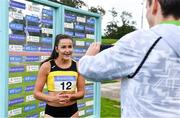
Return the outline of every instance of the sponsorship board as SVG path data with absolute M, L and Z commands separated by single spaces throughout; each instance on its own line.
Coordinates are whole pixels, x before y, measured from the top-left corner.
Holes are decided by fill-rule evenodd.
M 9 6 L 8 4 L 9 10 L 8 9 L 9 16 L 8 21 L 9 23 L 8 28 L 9 57 L 8 78 L 8 104 L 8 117 L 17 117 L 38 118 L 44 116 L 44 110 L 46 103 L 41 101 L 37 101 L 33 96 L 33 91 L 35 86 L 35 82 L 37 78 L 37 74 L 40 67 L 40 63 L 49 57 L 52 51 L 55 35 L 55 34 L 59 33 L 63 33 L 72 36 L 75 43 L 73 57 L 74 60 L 78 61 L 85 53 L 90 44 L 96 40 L 98 34 L 96 30 L 97 21 L 97 16 L 90 16 L 94 14 L 92 14 L 87 12 L 83 13 L 80 9 L 76 10 L 71 9 L 67 9 L 61 5 L 58 7 L 57 3 L 53 3 L 48 0 L 43 0 L 39 1 L 35 0 L 8 0 Z M 81 117 L 89 117 L 94 115 L 95 105 L 95 84 L 92 82 L 86 81 L 86 92 L 84 97 L 82 100 L 78 100 L 79 113 Z M 47 86 L 45 86 L 43 92 L 47 95 Z M 57 83 L 58 85 L 61 81 L 57 78 Z M 69 78 L 69 81 L 74 82 L 74 79 Z M 59 12 L 63 10 L 64 10 L 60 16 Z M 57 25 L 57 24 L 60 24 L 59 29 Z M 62 89 L 61 87 L 56 89 Z
M 95 38 L 95 27 L 96 19 L 93 17 L 76 12 L 67 10 L 65 10 L 64 23 L 64 33 L 73 37 L 75 43 L 74 50 L 73 60 L 77 61 L 85 54 L 87 49 L 92 42 L 94 42 Z M 93 115 L 94 101 L 94 84 L 91 82 L 86 82 L 85 91 L 85 95 L 83 99 L 78 101 L 78 103 L 79 115 L 82 117 L 86 117 L 91 116 Z
M 8 93 L 9 97 L 8 104 L 8 117 L 18 117 L 35 118 L 42 117 L 44 110 L 45 103 L 36 100 L 33 96 L 33 92 L 35 85 L 34 85 L 37 78 L 37 73 L 39 69 L 39 65 L 43 60 L 48 58 L 50 54 L 47 54 L 47 50 L 49 53 L 52 49 L 53 37 L 53 15 L 54 9 L 50 7 L 37 3 L 27 0 L 9 0 L 9 68 L 8 89 Z

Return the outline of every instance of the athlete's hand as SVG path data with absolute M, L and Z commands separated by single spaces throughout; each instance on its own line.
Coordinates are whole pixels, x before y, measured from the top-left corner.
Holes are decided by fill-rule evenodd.
M 73 94 L 63 94 L 63 96 L 65 99 L 66 103 L 71 102 L 73 97 Z
M 59 104 L 66 104 L 68 99 L 69 99 L 67 95 L 65 94 L 60 94 L 62 93 L 58 94 L 59 100 Z
M 100 49 L 100 43 L 92 43 L 89 47 L 85 55 L 94 56 L 99 53 Z
M 49 96 L 49 100 L 47 101 L 52 102 L 62 104 L 66 104 L 66 101 L 67 97 L 60 93 L 58 94 L 57 94 L 54 96 Z

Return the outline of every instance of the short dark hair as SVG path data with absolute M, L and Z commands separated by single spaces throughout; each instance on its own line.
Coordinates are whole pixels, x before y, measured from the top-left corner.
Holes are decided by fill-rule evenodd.
M 162 15 L 165 17 L 167 17 L 171 15 L 176 19 L 179 19 L 180 17 L 180 0 L 158 0 L 161 6 L 162 11 Z M 150 6 L 152 4 L 152 0 L 148 0 Z

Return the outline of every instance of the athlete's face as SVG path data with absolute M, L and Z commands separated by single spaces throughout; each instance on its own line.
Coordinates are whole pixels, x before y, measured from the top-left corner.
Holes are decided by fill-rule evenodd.
M 59 58 L 60 57 L 64 60 L 70 60 L 72 56 L 73 50 L 73 43 L 71 39 L 61 39 L 59 42 L 58 46 L 56 50 L 59 54 Z

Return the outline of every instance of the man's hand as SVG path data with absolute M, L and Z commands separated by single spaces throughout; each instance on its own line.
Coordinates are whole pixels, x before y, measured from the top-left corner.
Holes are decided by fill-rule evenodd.
M 100 49 L 100 43 L 92 43 L 89 47 L 85 55 L 94 56 L 98 53 L 99 53 Z

